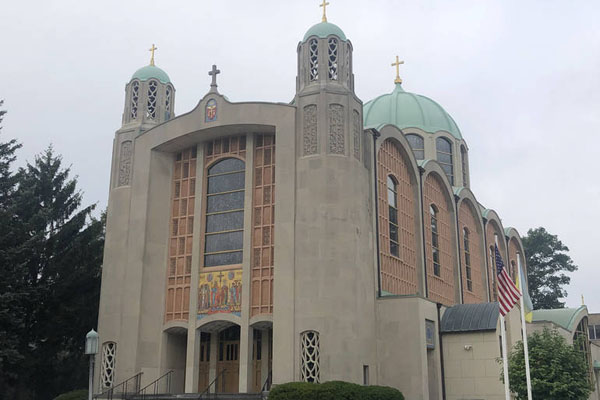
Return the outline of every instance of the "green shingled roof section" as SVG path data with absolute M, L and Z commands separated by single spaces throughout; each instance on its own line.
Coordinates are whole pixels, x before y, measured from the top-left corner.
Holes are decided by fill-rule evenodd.
M 462 139 L 462 135 L 457 125 L 451 116 L 437 103 L 428 97 L 404 91 L 401 84 L 396 84 L 392 93 L 382 95 L 368 102 L 364 105 L 363 112 L 364 124 L 365 128 L 376 128 L 381 125 L 390 124 L 394 125 L 400 129 L 414 127 L 430 133 L 434 133 L 438 131 L 447 131 L 458 139 Z
M 564 328 L 571 332 L 574 330 L 575 326 L 573 326 L 579 314 L 583 312 L 587 312 L 587 307 L 584 305 L 577 308 L 551 309 L 551 310 L 533 310 L 532 322 L 540 322 L 547 321 L 555 323 L 555 324 Z
M 304 36 L 303 41 L 306 41 L 309 37 L 314 36 L 321 38 L 326 38 L 330 35 L 334 35 L 339 37 L 342 40 L 347 41 L 346 37 L 343 31 L 337 25 L 330 23 L 326 22 L 322 22 L 312 26 L 306 33 Z
M 141 81 L 145 81 L 151 79 L 157 79 L 163 83 L 170 83 L 170 79 L 166 72 L 156 66 L 148 65 L 137 70 L 133 75 L 131 79 L 138 79 Z

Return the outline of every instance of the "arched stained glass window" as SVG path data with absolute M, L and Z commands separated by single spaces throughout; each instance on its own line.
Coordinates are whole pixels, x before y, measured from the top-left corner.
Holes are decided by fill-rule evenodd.
M 312 39 L 309 43 L 309 75 L 310 81 L 318 80 L 318 69 L 319 65 L 318 58 L 318 43 L 317 39 Z
M 398 186 L 396 179 L 390 175 L 387 179 L 388 202 L 389 222 L 390 254 L 399 258 L 399 242 L 398 209 L 398 196 L 397 192 Z
M 473 291 L 472 270 L 471 265 L 470 242 L 470 234 L 468 229 L 464 227 L 463 232 L 463 242 L 465 261 L 465 266 L 466 280 L 467 290 L 471 292 Z
M 454 185 L 453 164 L 452 144 L 448 139 L 440 137 L 436 139 L 437 160 L 445 172 L 451 184 Z
M 417 160 L 424 160 L 424 139 L 420 135 L 414 134 L 407 134 L 405 136 Z
M 334 38 L 330 38 L 328 41 L 328 73 L 329 79 L 334 80 L 338 80 L 338 41 Z
M 207 196 L 204 265 L 206 267 L 241 264 L 242 260 L 245 181 L 245 162 L 236 158 L 226 158 L 214 164 L 208 169 L 207 180 Z
M 430 217 L 432 241 L 432 247 L 433 269 L 434 275 L 440 277 L 441 275 L 440 259 L 439 240 L 438 215 L 438 211 L 436 206 L 432 204 L 429 209 L 430 213 Z

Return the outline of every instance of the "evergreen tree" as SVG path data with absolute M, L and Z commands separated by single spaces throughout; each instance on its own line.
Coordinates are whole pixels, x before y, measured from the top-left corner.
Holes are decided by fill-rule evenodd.
M 572 345 L 568 344 L 565 338 L 556 331 L 546 329 L 542 332 L 535 332 L 528 336 L 528 343 L 531 371 L 532 395 L 533 399 L 556 400 L 587 400 L 593 387 L 590 382 L 590 376 L 588 366 L 578 344 Z M 517 400 L 527 399 L 527 393 L 523 344 L 520 340 L 509 355 L 509 368 L 510 390 L 517 395 Z
M 527 259 L 527 270 L 529 289 L 534 309 L 546 309 L 563 308 L 565 303 L 559 300 L 567 296 L 567 291 L 563 288 L 570 283 L 570 277 L 566 276 L 563 272 L 572 272 L 578 269 L 568 254 L 569 249 L 556 236 L 549 233 L 542 227 L 535 229 L 530 229 L 522 241 Z

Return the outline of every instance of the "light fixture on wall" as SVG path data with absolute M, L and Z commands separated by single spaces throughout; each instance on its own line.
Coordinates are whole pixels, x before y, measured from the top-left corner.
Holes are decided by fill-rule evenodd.
M 471 344 L 468 344 L 464 345 L 465 352 L 466 351 L 470 351 L 472 350 L 472 346 Z

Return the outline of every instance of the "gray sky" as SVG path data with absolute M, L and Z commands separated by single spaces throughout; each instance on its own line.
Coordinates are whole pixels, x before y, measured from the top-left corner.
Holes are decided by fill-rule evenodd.
M 600 312 L 599 276 L 599 236 L 595 228 L 600 224 L 600 183 L 598 166 L 600 121 L 600 11 L 599 1 L 470 1 L 330 0 L 328 19 L 341 27 L 353 44 L 356 92 L 364 102 L 393 89 L 394 70 L 390 65 L 397 53 L 406 63 L 400 68 L 405 90 L 429 96 L 441 104 L 456 120 L 470 149 L 471 187 L 480 202 L 499 213 L 505 226 L 513 226 L 524 236 L 529 228 L 543 226 L 569 246 L 571 256 L 581 269 L 572 276 L 567 306 L 578 306 L 583 293 L 591 312 Z M 124 100 L 124 88 L 134 71 L 148 63 L 151 43 L 157 44 L 156 64 L 168 73 L 176 88 L 176 114 L 188 112 L 210 88 L 207 72 L 214 62 L 220 67 L 219 89 L 233 101 L 257 100 L 288 101 L 294 97 L 296 68 L 296 46 L 311 25 L 320 21 L 319 0 L 189 1 L 120 0 L 84 1 L 5 1 L 0 10 L 0 98 L 5 100 L 4 140 L 14 136 L 25 145 L 19 153 L 20 165 L 51 143 L 78 176 L 85 202 L 106 206 L 113 135 L 120 126 Z

